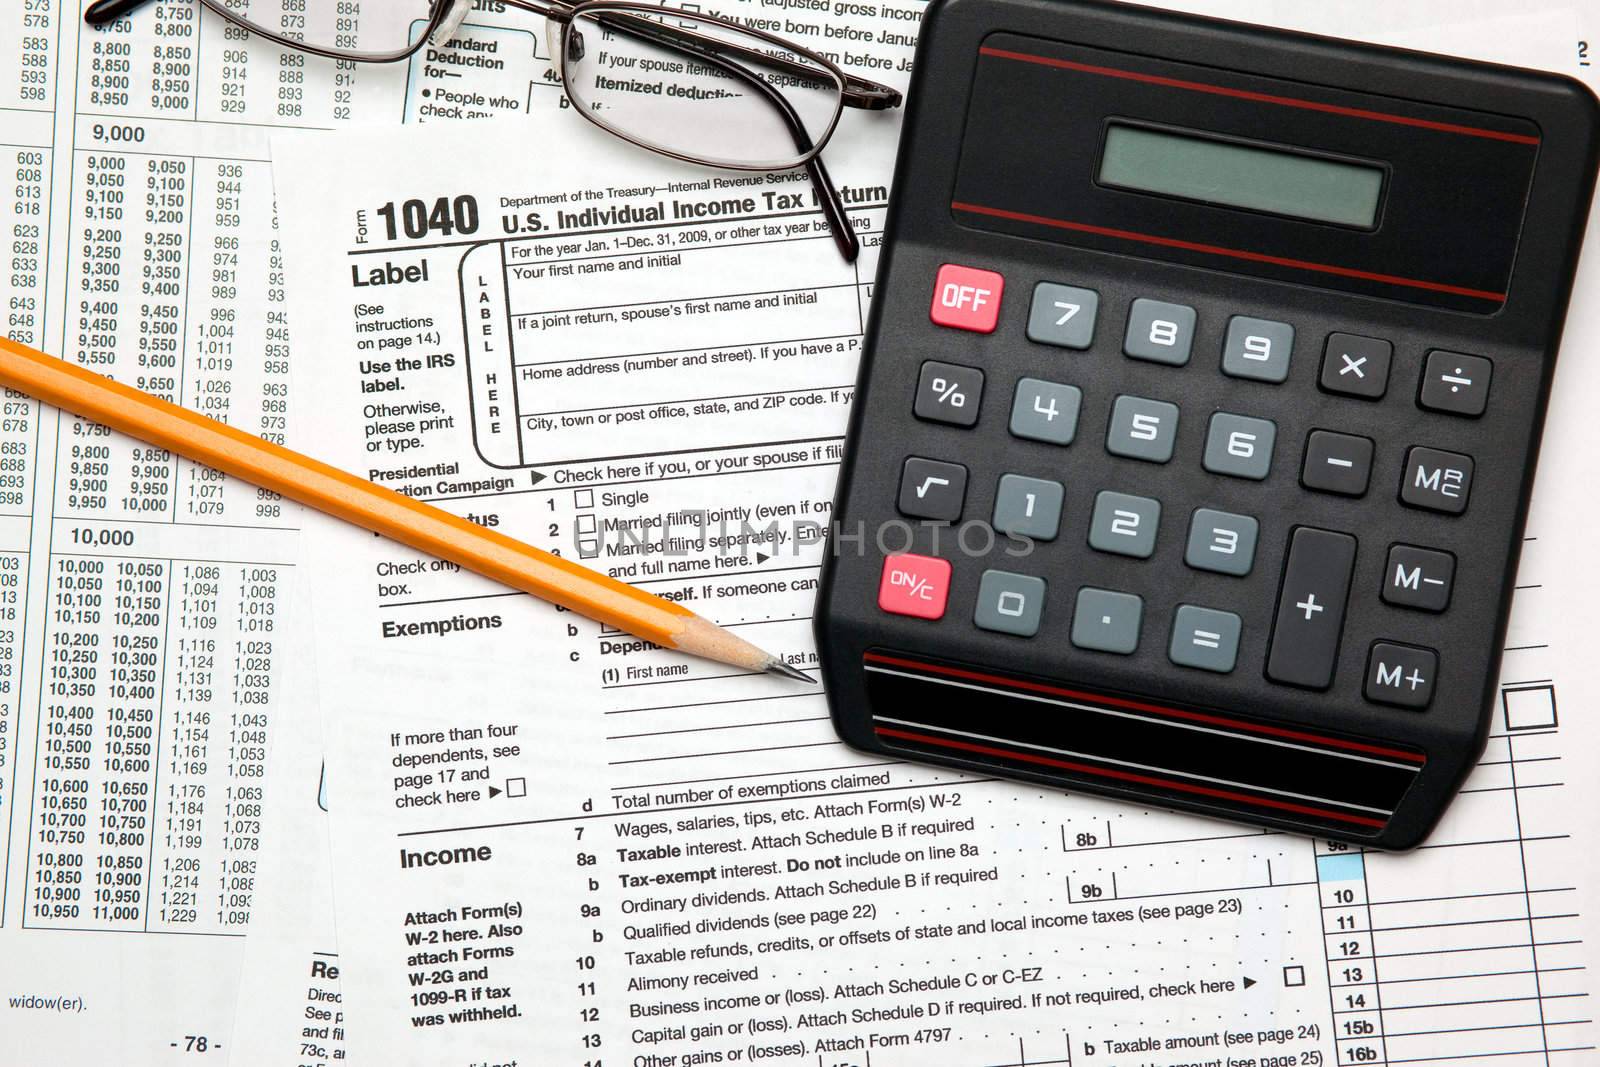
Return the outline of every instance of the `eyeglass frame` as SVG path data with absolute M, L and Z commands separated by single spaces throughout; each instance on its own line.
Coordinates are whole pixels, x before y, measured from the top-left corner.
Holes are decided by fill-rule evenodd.
M 560 42 L 547 42 L 564 93 L 573 109 L 604 131 L 644 150 L 694 164 L 739 171 L 805 168 L 818 194 L 819 203 L 841 254 L 850 262 L 859 256 L 859 243 L 850 225 L 842 201 L 821 162 L 820 153 L 830 139 L 846 106 L 869 111 L 899 107 L 903 96 L 894 88 L 851 74 L 827 58 L 786 38 L 718 16 L 629 0 L 585 0 L 573 5 L 561 0 L 502 0 L 507 6 L 532 13 L 561 26 Z M 638 12 L 642 15 L 680 12 L 686 20 L 713 24 L 766 42 L 815 64 L 832 77 L 839 90 L 839 102 L 824 133 L 812 139 L 779 89 L 730 60 L 728 55 L 793 74 L 815 77 L 817 72 L 806 65 L 678 27 L 658 26 L 670 36 L 689 38 L 695 43 L 667 42 L 667 46 L 689 51 L 761 89 L 796 137 L 812 142 L 794 161 L 783 167 L 700 158 L 650 143 L 601 121 L 576 99 L 565 72 L 565 59 L 573 21 L 591 10 Z M 202 6 L 235 25 L 278 46 L 337 61 L 381 64 L 405 61 L 420 52 L 446 24 L 458 25 L 470 9 L 471 0 L 430 0 L 430 14 L 423 32 L 407 48 L 385 52 L 354 54 L 300 41 L 259 26 L 225 6 L 225 0 L 199 0 Z M 84 11 L 85 22 L 95 27 L 108 24 L 142 7 L 152 0 L 94 0 Z

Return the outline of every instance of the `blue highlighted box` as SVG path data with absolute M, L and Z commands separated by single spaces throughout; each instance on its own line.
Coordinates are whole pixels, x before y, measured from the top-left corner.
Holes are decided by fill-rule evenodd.
M 1317 860 L 1319 882 L 1334 882 L 1350 880 L 1362 880 L 1364 876 L 1364 857 L 1358 853 L 1321 856 Z

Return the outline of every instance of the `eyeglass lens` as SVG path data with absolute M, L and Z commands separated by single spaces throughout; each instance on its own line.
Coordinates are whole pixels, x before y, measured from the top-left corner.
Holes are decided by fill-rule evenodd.
M 431 11 L 431 0 L 208 0 L 213 6 L 250 26 L 322 50 L 335 52 L 356 58 L 389 55 L 405 50 L 427 27 Z

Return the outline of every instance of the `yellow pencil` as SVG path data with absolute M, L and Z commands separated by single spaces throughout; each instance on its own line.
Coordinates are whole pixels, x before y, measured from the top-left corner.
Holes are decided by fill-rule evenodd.
M 296 501 L 308 507 L 362 527 L 661 646 L 748 670 L 772 673 L 811 683 L 814 679 L 680 605 L 265 440 L 15 342 L 0 337 L 0 384 Z

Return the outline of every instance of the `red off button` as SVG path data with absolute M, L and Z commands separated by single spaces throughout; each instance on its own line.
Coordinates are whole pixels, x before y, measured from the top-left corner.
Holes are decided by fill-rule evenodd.
M 937 273 L 930 315 L 933 322 L 942 326 L 984 333 L 993 332 L 996 327 L 1004 282 L 1000 273 L 952 264 L 944 264 Z
M 952 570 L 951 564 L 943 559 L 912 554 L 900 554 L 885 558 L 878 599 L 880 609 L 887 612 L 927 619 L 940 619 L 945 611 Z

